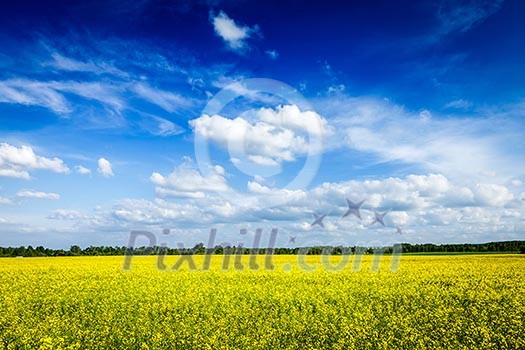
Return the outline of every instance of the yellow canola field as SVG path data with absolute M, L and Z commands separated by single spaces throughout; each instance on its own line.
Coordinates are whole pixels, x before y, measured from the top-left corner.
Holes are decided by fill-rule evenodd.
M 274 256 L 274 271 L 264 269 L 254 270 L 247 267 L 249 257 L 244 255 L 245 269 L 221 270 L 223 256 L 215 255 L 209 270 L 189 271 L 186 264 L 178 271 L 158 271 L 156 257 L 133 257 L 131 271 L 122 271 L 123 257 L 76 257 L 0 259 L 0 349 L 216 349 L 221 348 L 246 349 L 525 349 L 525 256 L 512 255 L 402 256 L 397 273 L 389 270 L 389 257 L 384 257 L 378 272 L 370 271 L 372 257 L 364 256 L 360 271 L 352 271 L 352 264 L 340 271 L 329 271 L 321 265 L 319 256 L 307 256 L 308 264 L 318 264 L 315 271 L 300 270 L 296 256 Z M 179 257 L 167 257 L 167 265 L 172 266 Z M 195 258 L 198 267 L 202 265 L 203 255 Z M 333 264 L 341 257 L 331 257 Z M 261 267 L 264 257 L 259 257 Z

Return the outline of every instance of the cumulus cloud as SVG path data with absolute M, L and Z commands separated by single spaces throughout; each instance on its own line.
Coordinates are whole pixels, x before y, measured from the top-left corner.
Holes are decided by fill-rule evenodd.
M 473 192 L 476 200 L 480 205 L 491 206 L 503 206 L 508 203 L 514 199 L 514 195 L 510 192 L 508 188 L 502 185 L 494 184 L 477 184 L 475 187 Z
M 199 171 L 186 162 L 175 168 L 173 172 L 166 176 L 161 175 L 160 173 L 154 172 L 150 178 L 151 182 L 156 185 L 156 193 L 161 196 L 172 197 L 195 198 L 204 198 L 208 192 L 225 192 L 230 189 L 225 178 L 225 172 L 222 167 L 216 166 L 212 168 L 210 174 L 206 177 L 202 176 Z
M 16 196 L 22 198 L 41 199 L 45 199 L 56 200 L 60 199 L 60 195 L 55 193 L 50 193 L 34 191 L 27 190 L 23 190 L 18 192 L 17 192 Z
M 238 228 L 247 228 L 250 232 L 262 227 L 267 234 L 270 228 L 278 228 L 280 233 L 297 235 L 299 242 L 316 240 L 318 244 L 332 243 L 350 245 L 362 242 L 386 243 L 395 239 L 413 243 L 474 242 L 508 239 L 519 239 L 525 216 L 525 208 L 522 204 L 523 189 L 496 184 L 459 184 L 441 174 L 412 175 L 374 180 L 357 180 L 323 183 L 311 189 L 289 191 L 252 182 L 247 182 L 247 192 L 229 191 L 223 168 L 214 168 L 209 178 L 204 178 L 189 163 L 185 163 L 166 176 L 153 172 L 151 179 L 159 194 L 166 197 L 152 200 L 138 199 L 122 199 L 109 208 L 97 209 L 92 213 L 64 209 L 52 211 L 47 218 L 67 222 L 88 232 L 128 230 L 140 226 L 158 232 L 164 227 L 179 229 L 176 239 L 192 245 L 204 238 L 211 227 L 218 228 L 221 236 L 228 241 L 238 242 Z M 340 218 L 346 209 L 345 197 L 357 201 L 367 199 L 361 209 L 362 221 L 354 217 Z M 313 213 L 329 213 L 325 220 L 326 229 L 310 229 Z M 373 210 L 388 211 L 385 221 L 386 227 L 378 225 L 370 226 L 374 217 Z M 286 196 L 287 204 L 272 207 L 267 206 L 266 197 L 273 196 Z M 477 191 L 491 197 L 495 195 L 499 199 L 486 201 Z M 396 226 L 402 226 L 403 236 L 396 236 Z
M 127 222 L 146 224 L 153 224 L 174 221 L 183 221 L 188 220 L 192 221 L 199 216 L 199 220 L 205 220 L 199 208 L 190 204 L 170 203 L 160 199 L 153 201 L 130 199 L 120 201 L 112 210 L 112 215 L 118 219 Z
M 265 123 L 258 123 L 253 125 L 243 118 L 230 119 L 217 115 L 209 116 L 205 115 L 191 122 L 195 132 L 219 144 L 226 150 L 232 144 L 234 153 L 246 153 L 249 160 L 261 165 L 276 165 L 284 161 L 291 161 L 295 160 L 295 153 L 303 152 L 308 147 L 303 137 L 296 136 L 291 130 L 284 129 Z
M 225 13 L 221 11 L 218 15 L 211 15 L 211 21 L 214 27 L 215 33 L 222 38 L 230 49 L 234 51 L 242 51 L 247 47 L 246 40 L 250 38 L 253 34 L 258 32 L 258 28 L 256 25 L 252 28 L 238 24 Z
M 329 129 L 326 120 L 313 111 L 302 111 L 295 105 L 280 106 L 275 109 L 267 108 L 261 108 L 246 116 L 231 119 L 218 115 L 209 116 L 205 115 L 191 121 L 190 124 L 196 134 L 218 145 L 222 148 L 230 152 L 231 161 L 237 165 L 242 162 L 250 162 L 263 167 L 276 167 L 282 163 L 295 161 L 297 156 L 307 155 L 309 151 L 319 152 L 322 145 L 321 139 Z M 310 134 L 314 139 L 308 139 Z M 261 172 L 259 175 L 268 175 Z
M 348 181 L 340 183 L 328 183 L 312 190 L 319 195 L 342 195 L 346 193 L 355 197 L 366 197 L 369 205 L 386 209 L 400 209 L 404 210 L 421 209 L 436 207 L 455 207 L 459 208 L 469 206 L 492 207 L 502 207 L 511 202 L 514 198 L 506 186 L 491 184 L 473 184 L 469 185 L 455 184 L 441 174 L 430 174 L 428 175 L 410 175 L 404 178 L 387 178 L 382 180 Z
M 257 195 L 256 199 L 257 199 L 256 206 L 263 207 L 267 207 L 266 203 L 271 203 L 273 197 L 278 198 L 284 202 L 289 203 L 297 203 L 297 201 L 306 201 L 308 193 L 304 190 L 300 190 L 278 189 L 263 185 L 257 182 L 248 181 L 247 186 L 247 191 L 248 193 Z
M 69 173 L 69 169 L 60 158 L 48 158 L 36 155 L 31 147 L 23 145 L 20 148 L 6 143 L 0 143 L 0 177 L 9 177 L 25 179 L 30 179 L 30 171 L 35 170 L 47 170 L 59 173 Z
M 226 223 L 254 227 L 266 222 L 273 227 L 278 227 L 283 232 L 299 233 L 301 238 L 310 237 L 323 240 L 349 244 L 357 239 L 365 241 L 372 239 L 380 240 L 395 237 L 395 226 L 403 226 L 404 235 L 399 239 L 412 242 L 460 242 L 468 237 L 469 241 L 483 241 L 514 238 L 525 215 L 519 194 L 511 196 L 506 193 L 510 190 L 502 185 L 488 185 L 472 184 L 468 187 L 455 183 L 441 174 L 411 175 L 400 178 L 395 177 L 379 180 L 347 181 L 322 184 L 309 190 L 286 190 L 265 186 L 255 182 L 247 182 L 247 192 L 254 196 L 247 202 L 246 193 L 232 192 L 226 196 L 217 194 L 214 190 L 225 190 L 227 186 L 223 177 L 217 176 L 214 184 L 204 180 L 195 170 L 184 166 L 166 177 L 154 172 L 150 180 L 156 185 L 159 194 L 167 194 L 173 201 L 165 199 L 147 200 L 121 200 L 107 216 L 117 220 L 116 225 L 138 224 L 149 225 L 171 225 L 178 228 L 182 223 L 185 228 L 202 232 Z M 366 199 L 361 212 L 363 219 L 341 218 L 346 209 L 345 196 L 355 201 Z M 312 212 L 330 213 L 325 220 L 327 229 L 320 232 L 309 227 Z M 388 211 L 385 228 L 379 225 L 369 227 L 373 220 L 373 210 Z M 274 207 L 266 206 L 266 197 L 273 196 L 286 196 L 287 204 Z M 475 193 L 481 189 L 486 196 L 496 196 L 496 200 L 487 200 Z M 223 174 L 223 170 L 217 169 L 217 175 Z M 459 198 L 463 190 L 465 198 Z
M 102 175 L 106 177 L 109 177 L 114 176 L 113 170 L 112 169 L 112 165 L 108 160 L 104 158 L 100 158 L 98 161 L 98 167 L 97 172 Z

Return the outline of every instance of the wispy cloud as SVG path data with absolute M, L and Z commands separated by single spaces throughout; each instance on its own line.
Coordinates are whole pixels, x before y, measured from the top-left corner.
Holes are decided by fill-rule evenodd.
M 77 165 L 76 167 L 75 165 L 75 170 L 78 174 L 83 175 L 87 175 L 91 174 L 91 170 L 83 166 L 79 165 Z
M 111 64 L 104 62 L 89 61 L 87 62 L 80 61 L 72 58 L 66 57 L 59 53 L 57 52 L 51 54 L 52 60 L 44 63 L 45 66 L 49 66 L 59 70 L 75 72 L 82 72 L 93 73 L 98 75 L 105 74 L 113 75 L 125 78 L 130 76 L 127 73 L 115 67 Z
M 407 110 L 402 106 L 378 98 L 362 97 L 352 97 L 340 95 L 336 98 L 321 98 L 318 102 L 320 113 L 333 116 L 329 121 L 338 132 L 339 137 L 336 145 L 329 141 L 328 147 L 338 147 L 342 145 L 361 152 L 366 152 L 376 156 L 379 162 L 403 162 L 409 164 L 417 164 L 422 169 L 441 172 L 450 176 L 476 177 L 495 172 L 500 176 L 506 178 L 523 174 L 525 169 L 514 153 L 508 153 L 509 140 L 515 140 L 515 144 L 521 144 L 517 131 L 523 128 L 508 115 L 505 119 L 499 119 L 497 113 L 478 111 L 478 115 L 470 117 L 433 117 L 430 111 L 415 112 Z M 499 127 L 496 131 L 494 127 L 497 119 Z
M 47 217 L 48 219 L 57 220 L 79 220 L 88 218 L 87 214 L 84 213 L 80 211 L 76 210 L 59 209 L 57 210 L 53 210 Z
M 473 105 L 470 101 L 462 99 L 457 99 L 459 100 L 454 100 L 447 103 L 444 107 L 446 108 L 459 109 L 466 110 L 470 109 Z
M 10 198 L 0 197 L 0 205 L 9 205 L 13 204 L 13 202 Z
M 66 114 L 72 111 L 71 103 L 67 102 L 66 93 L 73 94 L 88 100 L 95 100 L 112 110 L 119 112 L 129 106 L 124 100 L 126 92 L 130 92 L 135 96 L 158 106 L 169 112 L 185 109 L 192 105 L 192 100 L 175 93 L 152 87 L 145 83 L 101 82 L 53 81 L 37 81 L 22 79 L 0 81 L 0 102 L 40 106 L 49 109 L 58 114 Z
M 137 83 L 132 85 L 131 90 L 139 97 L 160 107 L 169 112 L 173 112 L 179 110 L 188 108 L 192 104 L 191 100 L 176 93 L 154 88 L 146 84 L 141 83 Z
M 21 79 L 10 79 L 8 80 L 0 81 L 0 102 L 32 106 L 40 106 L 47 108 L 60 115 L 68 114 L 72 110 L 66 99 L 61 93 L 56 91 L 50 83 Z
M 111 128 L 126 131 L 141 129 L 154 135 L 172 136 L 180 133 L 184 130 L 162 113 L 182 115 L 192 111 L 197 102 L 188 92 L 190 72 L 180 66 L 179 57 L 170 57 L 154 48 L 148 50 L 143 46 L 134 46 L 132 42 L 124 42 L 117 40 L 88 40 L 86 46 L 79 47 L 74 40 L 63 41 L 44 41 L 36 43 L 26 43 L 26 50 L 33 49 L 34 55 L 24 51 L 19 54 L 29 56 L 37 64 L 25 66 L 22 74 L 9 74 L 7 79 L 0 80 L 0 103 L 36 106 L 46 109 L 82 129 L 106 129 Z M 188 57 L 185 62 L 191 68 L 191 75 L 194 81 L 202 81 L 222 72 L 223 68 L 194 66 L 192 59 Z M 201 84 L 197 90 L 191 90 L 191 94 L 203 94 L 206 87 Z M 126 59 L 122 59 L 122 50 L 126 50 Z M 164 78 L 166 73 L 170 74 L 169 82 Z M 178 82 L 177 89 L 172 88 L 173 84 Z
M 279 53 L 275 50 L 266 50 L 265 52 L 268 57 L 273 60 L 275 60 L 279 57 Z
M 440 1 L 437 13 L 437 18 L 439 19 L 441 26 L 441 33 L 446 34 L 457 31 L 458 32 L 466 32 L 476 25 L 482 22 L 488 17 L 497 12 L 501 7 L 504 1 L 502 0 L 489 1 L 483 0 L 471 0 L 459 3 L 456 1 L 450 0 Z
M 185 129 L 169 120 L 164 118 L 159 117 L 154 115 L 144 114 L 142 118 L 135 123 L 142 129 L 153 135 L 163 137 L 168 137 L 178 135 L 184 133 Z
M 49 193 L 36 191 L 26 190 L 22 190 L 17 193 L 16 196 L 21 198 L 38 199 L 45 199 L 56 200 L 60 199 L 60 195 L 55 193 Z

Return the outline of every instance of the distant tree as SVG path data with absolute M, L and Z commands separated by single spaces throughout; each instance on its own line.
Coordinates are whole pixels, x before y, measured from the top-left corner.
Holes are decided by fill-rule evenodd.
M 66 251 L 62 250 L 64 249 L 58 249 L 60 250 L 55 250 L 54 253 L 55 256 L 65 256 L 67 255 Z
M 80 247 L 78 245 L 75 245 L 71 246 L 69 251 L 70 253 L 70 255 L 76 256 L 80 255 L 82 251 Z
M 200 255 L 204 254 L 206 250 L 203 243 L 199 243 L 195 245 L 192 250 L 193 250 L 193 254 L 200 254 Z
M 37 254 L 36 253 L 34 249 L 31 245 L 29 245 L 26 250 L 25 255 L 25 256 L 29 257 L 33 257 Z
M 24 246 L 19 246 L 21 247 L 16 248 L 14 251 L 15 256 L 25 256 L 26 250 Z

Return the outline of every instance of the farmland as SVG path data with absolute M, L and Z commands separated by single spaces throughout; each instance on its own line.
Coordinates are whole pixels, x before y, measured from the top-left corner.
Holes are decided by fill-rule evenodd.
M 385 256 L 378 272 L 370 271 L 372 257 L 365 256 L 358 272 L 350 266 L 340 271 L 329 271 L 321 266 L 319 256 L 306 256 L 309 266 L 318 265 L 314 271 L 299 270 L 296 256 L 274 256 L 275 270 L 247 269 L 249 257 L 244 255 L 245 269 L 221 269 L 223 256 L 214 256 L 209 270 L 188 271 L 186 264 L 178 271 L 159 271 L 156 267 L 157 259 L 151 256 L 135 257 L 130 271 L 122 271 L 123 257 L 0 258 L 0 349 L 85 349 L 100 348 L 142 349 L 191 348 L 267 348 L 406 349 L 457 349 L 461 348 L 508 349 L 525 349 L 525 257 L 511 254 L 491 255 L 425 256 L 402 256 L 397 273 L 389 271 L 390 257 Z M 167 265 L 172 266 L 178 257 L 167 257 Z M 204 256 L 199 256 L 194 258 L 200 268 Z M 336 263 L 341 257 L 332 256 L 332 262 Z

